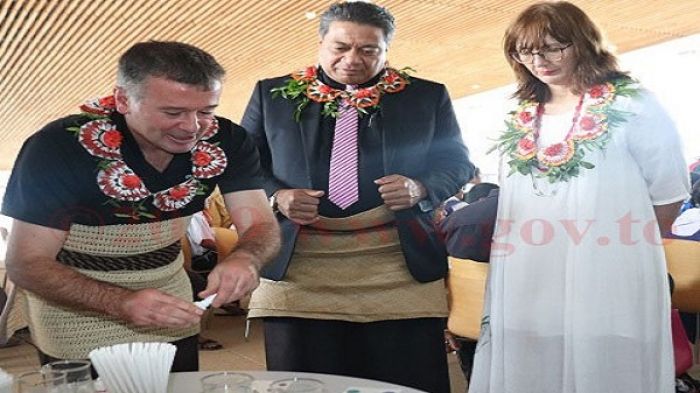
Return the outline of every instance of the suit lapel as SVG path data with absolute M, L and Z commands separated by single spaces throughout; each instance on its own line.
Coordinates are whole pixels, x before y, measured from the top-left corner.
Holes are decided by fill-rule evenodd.
M 385 175 L 389 175 L 395 172 L 395 162 L 398 149 L 401 143 L 400 139 L 400 107 L 397 98 L 398 94 L 386 94 L 382 96 L 380 104 L 379 113 L 380 120 L 379 125 L 379 131 L 382 135 L 383 157 L 384 169 Z
M 298 122 L 303 151 L 303 155 L 306 162 L 307 174 L 307 188 L 312 188 L 311 176 L 310 171 L 315 167 L 314 163 L 315 159 L 315 153 L 320 130 L 321 105 L 311 101 L 303 111 L 299 123 Z

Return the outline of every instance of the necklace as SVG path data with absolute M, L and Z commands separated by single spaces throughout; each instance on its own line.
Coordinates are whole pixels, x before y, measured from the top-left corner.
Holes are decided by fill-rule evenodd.
M 512 158 L 508 162 L 511 169 L 509 176 L 515 173 L 548 179 L 549 183 L 564 182 L 580 175 L 582 169 L 591 169 L 596 166 L 585 160 L 585 153 L 597 150 L 604 150 L 610 138 L 610 128 L 626 121 L 626 113 L 612 108 L 616 96 L 633 96 L 637 91 L 631 80 L 623 79 L 594 86 L 582 94 L 574 114 L 571 127 L 563 141 L 545 146 L 539 146 L 538 141 L 542 117 L 544 110 L 544 104 L 529 100 L 521 101 L 517 109 L 510 113 L 506 121 L 507 129 L 499 137 L 496 144 L 489 152 L 498 149 L 501 154 Z
M 563 142 L 553 144 L 537 150 L 537 158 L 540 162 L 554 166 L 560 165 L 566 162 L 572 158 L 576 148 L 572 144 L 572 135 L 579 119 L 584 95 L 581 96 L 575 108 L 571 126 L 565 137 Z M 537 105 L 536 115 L 533 124 L 532 137 L 536 145 L 539 140 L 542 118 L 544 114 L 545 106 L 542 102 Z
M 104 194 L 113 199 L 108 202 L 119 208 L 115 216 L 138 219 L 142 217 L 154 218 L 142 204 L 149 197 L 153 197 L 153 206 L 162 211 L 172 211 L 180 209 L 190 203 L 196 195 L 203 193 L 206 186 L 199 181 L 220 175 L 226 168 L 228 161 L 223 149 L 207 141 L 219 132 L 218 120 L 214 119 L 191 150 L 192 170 L 184 182 L 155 193 L 148 190 L 142 180 L 123 160 L 121 149 L 123 134 L 118 130 L 109 117 L 116 109 L 113 95 L 88 101 L 79 107 L 84 115 L 93 119 L 79 127 L 69 127 L 68 130 L 75 133 L 80 144 L 93 156 L 99 158 L 97 180 L 98 187 Z M 119 202 L 132 203 L 131 210 L 124 211 Z
M 294 112 L 294 118 L 298 123 L 302 111 L 311 101 L 321 103 L 323 116 L 337 117 L 339 112 L 339 101 L 343 101 L 356 108 L 360 114 L 367 114 L 367 108 L 377 107 L 383 94 L 392 94 L 402 91 L 410 81 L 409 72 L 414 71 L 410 68 L 406 67 L 399 70 L 387 67 L 377 83 L 371 86 L 350 91 L 336 89 L 318 80 L 318 69 L 312 65 L 301 70 L 293 72 L 283 86 L 270 89 L 274 97 L 281 96 L 286 99 L 298 101 Z

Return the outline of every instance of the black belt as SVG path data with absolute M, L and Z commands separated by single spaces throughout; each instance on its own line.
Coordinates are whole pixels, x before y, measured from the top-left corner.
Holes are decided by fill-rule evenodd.
M 79 269 L 99 271 L 140 270 L 146 270 L 158 268 L 172 263 L 177 257 L 181 250 L 180 240 L 168 246 L 151 252 L 127 256 L 97 256 L 89 254 L 61 249 L 57 256 L 57 260 L 62 264 Z

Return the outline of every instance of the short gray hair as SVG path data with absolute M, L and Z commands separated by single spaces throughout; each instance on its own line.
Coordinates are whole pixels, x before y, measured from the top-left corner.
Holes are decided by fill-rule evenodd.
M 127 93 L 138 99 L 141 95 L 141 88 L 147 77 L 161 77 L 181 83 L 197 86 L 207 90 L 213 89 L 217 82 L 221 82 L 225 74 L 223 67 L 215 60 L 213 56 L 201 49 L 185 43 L 169 41 L 150 41 L 135 44 L 121 56 L 118 63 L 117 82 L 118 86 L 126 89 Z
M 334 3 L 321 15 L 319 29 L 320 36 L 323 37 L 327 34 L 330 24 L 335 21 L 345 21 L 363 25 L 368 25 L 380 28 L 383 30 L 385 43 L 388 45 L 392 38 L 395 30 L 394 16 L 387 9 L 374 4 L 361 1 L 354 1 L 352 2 L 342 2 Z

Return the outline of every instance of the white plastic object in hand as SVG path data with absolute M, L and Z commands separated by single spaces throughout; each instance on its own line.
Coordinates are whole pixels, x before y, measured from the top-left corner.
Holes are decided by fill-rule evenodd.
M 194 304 L 198 307 L 203 310 L 205 310 L 210 307 L 210 306 L 214 300 L 216 298 L 217 294 L 213 294 L 204 299 L 203 300 L 194 302 Z
M 13 377 L 12 375 L 6 372 L 2 369 L 0 367 L 0 393 L 12 393 Z

